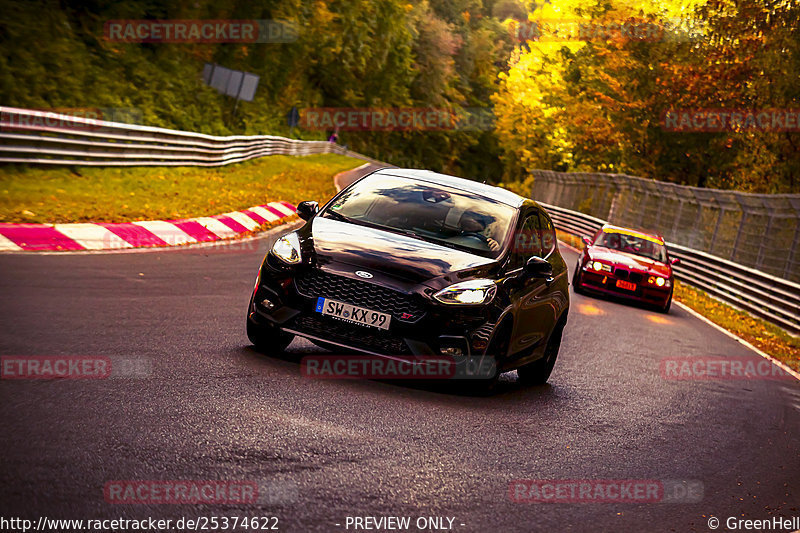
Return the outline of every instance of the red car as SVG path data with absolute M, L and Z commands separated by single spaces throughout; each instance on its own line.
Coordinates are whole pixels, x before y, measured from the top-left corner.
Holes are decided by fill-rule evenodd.
M 595 292 L 620 297 L 656 306 L 661 312 L 668 313 L 671 305 L 674 280 L 672 266 L 680 261 L 676 258 L 670 258 L 662 237 L 634 230 L 606 224 L 595 234 L 594 238 L 583 237 L 586 247 L 579 257 L 572 281 L 576 293 Z

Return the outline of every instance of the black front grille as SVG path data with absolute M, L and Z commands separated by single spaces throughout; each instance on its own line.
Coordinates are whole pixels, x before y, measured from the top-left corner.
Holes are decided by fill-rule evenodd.
M 403 340 L 387 332 L 344 322 L 336 319 L 313 316 L 299 316 L 288 326 L 297 331 L 328 340 L 332 343 L 339 343 L 377 353 L 388 355 L 406 355 L 411 353 L 408 347 Z
M 425 309 L 409 295 L 373 284 L 331 274 L 317 270 L 312 270 L 296 277 L 295 282 L 298 291 L 301 295 L 312 298 L 322 297 L 337 300 L 370 309 L 387 313 L 399 318 L 405 313 L 412 315 L 411 320 L 417 320 L 423 313 Z
M 619 268 L 615 268 L 614 272 L 615 278 L 623 280 L 628 280 L 634 283 L 641 283 L 643 279 L 643 275 L 637 272 L 633 272 L 623 269 Z

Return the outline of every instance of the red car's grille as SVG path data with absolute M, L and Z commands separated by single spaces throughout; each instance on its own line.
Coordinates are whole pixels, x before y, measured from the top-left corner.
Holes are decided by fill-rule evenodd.
M 627 280 L 637 284 L 641 283 L 643 280 L 643 274 L 636 272 L 632 272 L 628 270 L 616 267 L 614 271 L 614 274 L 617 279 Z

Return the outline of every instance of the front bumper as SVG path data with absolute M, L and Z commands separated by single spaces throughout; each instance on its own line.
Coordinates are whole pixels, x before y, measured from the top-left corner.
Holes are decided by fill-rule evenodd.
M 623 298 L 634 301 L 665 306 L 670 297 L 671 291 L 671 287 L 659 287 L 645 283 L 635 283 L 637 289 L 633 290 L 621 288 L 616 285 L 617 278 L 609 273 L 600 273 L 590 270 L 583 270 L 580 277 L 580 288 L 585 290 Z
M 343 355 L 353 352 L 384 356 L 440 356 L 447 350 L 447 355 L 453 355 L 453 349 L 459 350 L 458 355 L 481 355 L 485 353 L 496 323 L 493 314 L 497 314 L 491 305 L 459 308 L 428 302 L 418 294 L 404 294 L 378 285 L 346 279 L 350 292 L 342 292 L 341 287 L 334 291 L 329 286 L 298 283 L 293 275 L 275 276 L 272 272 L 262 273 L 257 282 L 249 318 L 261 326 L 269 326 L 343 350 Z M 325 297 L 389 313 L 392 317 L 389 330 L 381 330 L 322 315 L 315 310 L 317 297 Z M 379 298 L 366 299 L 352 291 L 353 283 L 367 291 L 374 288 L 380 291 Z M 386 290 L 396 292 L 396 298 Z M 263 305 L 264 300 L 268 300 L 269 306 Z

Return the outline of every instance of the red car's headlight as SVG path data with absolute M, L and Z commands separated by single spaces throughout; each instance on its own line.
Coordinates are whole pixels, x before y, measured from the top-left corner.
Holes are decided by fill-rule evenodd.
M 593 270 L 598 272 L 602 271 L 611 272 L 612 268 L 611 265 L 597 261 L 591 261 L 593 262 L 587 263 L 587 267 L 591 268 Z

